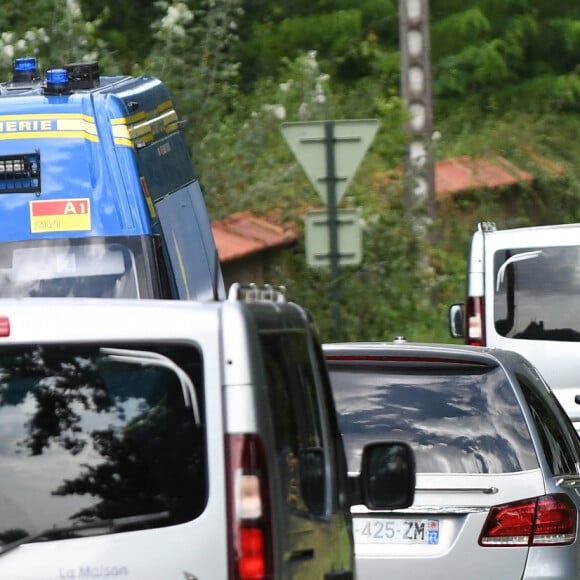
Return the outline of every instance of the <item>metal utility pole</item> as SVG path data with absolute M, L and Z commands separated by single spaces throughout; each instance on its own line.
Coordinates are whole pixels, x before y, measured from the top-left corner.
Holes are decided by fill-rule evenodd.
M 429 0 L 399 0 L 399 22 L 401 65 L 401 89 L 402 97 L 411 116 L 408 126 L 410 137 L 408 147 L 405 171 L 406 195 L 408 207 L 413 210 L 423 210 L 429 222 L 434 222 L 436 208 L 435 197 L 435 182 L 432 140 L 433 130 L 433 115 L 429 5 Z

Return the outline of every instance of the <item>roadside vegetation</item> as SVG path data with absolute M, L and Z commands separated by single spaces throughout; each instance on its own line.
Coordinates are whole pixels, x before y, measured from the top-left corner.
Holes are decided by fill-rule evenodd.
M 0 75 L 8 80 L 13 57 L 36 55 L 45 69 L 74 61 L 99 59 L 102 74 L 154 74 L 167 82 L 181 116 L 187 118 L 186 132 L 212 219 L 221 219 L 241 209 L 265 214 L 277 208 L 300 229 L 305 209 L 324 207 L 284 140 L 279 125 L 286 121 L 376 118 L 382 125 L 340 207 L 359 207 L 364 224 L 364 252 L 362 265 L 340 270 L 342 336 L 337 336 L 330 300 L 328 271 L 306 267 L 304 247 L 299 243 L 288 255 L 287 272 L 272 272 L 272 282 L 286 284 L 292 299 L 305 304 L 312 312 L 324 340 L 389 340 L 400 334 L 412 340 L 448 342 L 447 306 L 463 298 L 468 241 L 479 219 L 494 221 L 501 227 L 580 221 L 580 4 L 566 0 L 439 0 L 431 3 L 431 36 L 437 160 L 466 155 L 481 157 L 499 154 L 536 176 L 534 182 L 503 190 L 473 191 L 439 202 L 433 230 L 428 237 L 417 234 L 416 219 L 405 206 L 400 175 L 407 137 L 403 128 L 408 117 L 399 95 L 398 13 L 396 0 L 271 0 L 191 0 L 180 2 L 125 0 L 32 0 L 26 3 L 5 0 L 0 15 Z

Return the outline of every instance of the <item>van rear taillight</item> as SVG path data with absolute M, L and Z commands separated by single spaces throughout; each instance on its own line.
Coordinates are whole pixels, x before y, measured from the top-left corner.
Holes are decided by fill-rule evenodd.
M 256 434 L 227 434 L 226 439 L 226 460 L 227 472 L 226 477 L 228 504 L 228 518 L 229 576 L 230 580 L 261 580 L 274 577 L 273 570 L 273 545 L 268 473 L 266 455 L 261 439 Z
M 502 505 L 492 507 L 489 514 L 479 539 L 479 545 L 486 547 L 491 546 L 497 547 L 506 546 L 543 546 L 566 545 L 573 543 L 576 537 L 577 521 L 577 510 L 573 502 L 566 494 L 553 494 Z
M 465 304 L 465 327 L 464 334 L 466 344 L 474 346 L 485 346 L 486 344 L 484 297 L 480 296 L 467 296 Z
M 10 322 L 8 317 L 6 316 L 0 316 L 0 337 L 6 337 L 10 336 Z

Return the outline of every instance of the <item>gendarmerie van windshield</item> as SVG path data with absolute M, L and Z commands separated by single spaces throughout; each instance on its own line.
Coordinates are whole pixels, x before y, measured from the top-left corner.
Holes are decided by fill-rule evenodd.
M 0 215 L 0 297 L 41 296 L 68 296 L 202 299 L 225 298 L 222 276 L 205 203 L 172 100 L 164 83 L 155 78 L 121 76 L 101 77 L 97 62 L 68 64 L 61 68 L 49 68 L 42 79 L 36 58 L 15 59 L 12 81 L 0 84 Z

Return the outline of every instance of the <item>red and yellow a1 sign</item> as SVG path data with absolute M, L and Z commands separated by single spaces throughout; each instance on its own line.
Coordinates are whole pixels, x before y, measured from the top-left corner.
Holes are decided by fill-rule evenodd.
M 71 231 L 87 231 L 91 229 L 91 225 L 90 202 L 89 198 L 78 198 L 76 199 L 38 200 L 30 202 L 31 233 L 37 233 Z

